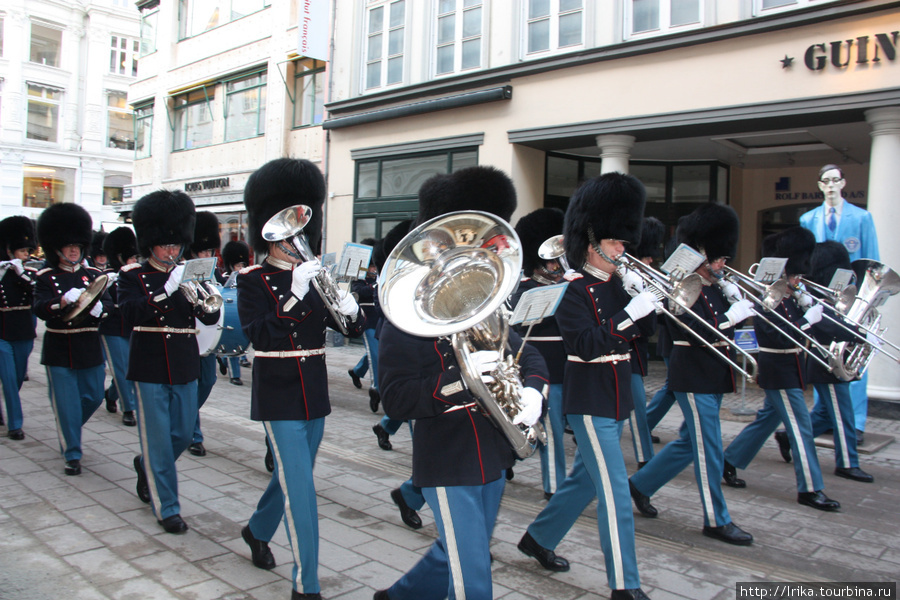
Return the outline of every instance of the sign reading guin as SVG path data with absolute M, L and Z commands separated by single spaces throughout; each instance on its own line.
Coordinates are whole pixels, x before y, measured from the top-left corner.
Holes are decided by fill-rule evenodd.
M 895 31 L 888 33 L 877 33 L 873 35 L 859 36 L 853 39 L 840 40 L 814 44 L 810 45 L 805 51 L 803 60 L 805 65 L 810 71 L 823 71 L 830 65 L 839 69 L 847 67 L 852 63 L 856 65 L 879 64 L 885 61 L 892 63 L 896 60 L 899 32 Z M 795 58 L 786 55 L 781 61 L 783 68 L 790 68 Z

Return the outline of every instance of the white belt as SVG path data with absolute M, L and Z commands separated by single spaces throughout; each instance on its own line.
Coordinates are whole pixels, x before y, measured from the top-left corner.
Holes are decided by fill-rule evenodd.
M 759 351 L 761 352 L 777 354 L 797 354 L 801 352 L 801 348 L 797 347 L 784 349 L 777 349 L 773 348 L 759 347 Z
M 605 355 L 589 360 L 584 360 L 575 355 L 568 355 L 567 357 L 569 361 L 581 363 L 607 363 L 612 362 L 614 363 L 628 361 L 630 360 L 630 354 L 615 354 L 613 355 Z
M 6 307 L 0 307 L 0 312 L 18 311 L 27 310 L 31 310 L 33 306 L 29 305 L 22 305 L 24 306 Z
M 282 358 L 299 357 L 304 357 L 324 355 L 326 350 L 323 348 L 316 348 L 318 349 L 305 350 L 283 351 L 255 351 L 254 357 Z
M 184 328 L 158 327 L 147 326 L 135 326 L 132 331 L 141 332 L 166 333 L 187 334 L 198 334 L 200 329 Z
M 696 347 L 706 347 L 707 344 L 700 345 L 695 345 L 685 340 L 675 340 L 672 344 L 677 346 Z M 725 341 L 719 341 L 715 342 L 712 342 L 708 344 L 715 347 L 725 347 L 730 346 L 730 343 Z
M 373 302 L 369 303 L 359 303 L 359 306 L 375 306 L 375 303 Z
M 552 342 L 564 341 L 561 336 L 537 336 L 535 337 L 527 337 L 527 341 Z
M 459 405 L 455 405 L 445 410 L 442 414 L 470 408 L 477 405 L 475 402 Z
M 46 331 L 51 333 L 62 334 L 72 334 L 90 332 L 97 332 L 99 328 L 95 327 L 84 327 L 86 328 L 68 329 L 57 329 L 47 328 Z

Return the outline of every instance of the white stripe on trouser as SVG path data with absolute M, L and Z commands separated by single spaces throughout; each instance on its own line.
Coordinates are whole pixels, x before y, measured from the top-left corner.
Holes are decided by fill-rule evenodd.
M 598 466 L 603 489 L 610 538 L 610 542 L 613 555 L 614 573 L 614 579 L 615 585 L 620 586 L 624 584 L 624 577 L 622 555 L 619 539 L 617 512 L 610 479 L 605 457 L 592 422 L 591 415 L 582 415 L 586 432 L 588 436 L 589 443 Z
M 834 418 L 834 429 L 835 435 L 839 436 L 841 448 L 841 455 L 843 462 L 843 466 L 847 468 L 851 467 L 850 462 L 848 448 L 844 426 L 844 420 L 837 399 L 834 384 L 827 384 L 829 400 L 832 406 Z
M 138 383 L 136 386 L 136 397 L 138 405 L 138 424 L 139 434 L 141 442 L 143 466 L 144 472 L 148 482 L 148 487 L 151 492 L 151 501 L 154 512 L 158 519 L 162 519 L 162 507 L 159 492 L 156 483 L 154 474 L 146 427 L 146 420 L 147 418 L 141 391 L 141 387 Z M 165 443 L 171 443 L 171 440 L 165 440 Z
M 557 488 L 557 471 L 555 461 L 555 442 L 552 423 L 550 414 L 550 410 L 549 406 L 545 421 L 546 425 L 544 428 L 547 438 L 547 442 L 546 446 L 547 452 L 547 463 L 549 478 L 550 493 L 555 493 Z
M 800 462 L 801 467 L 808 491 L 815 491 L 809 464 L 809 459 L 805 442 L 801 434 L 792 405 L 787 394 L 786 390 L 778 390 L 780 398 L 782 402 L 788 418 L 787 426 L 792 430 L 793 437 L 797 444 L 798 450 L 796 459 Z
M 633 444 L 635 449 L 637 462 L 647 462 L 644 452 L 643 444 L 640 438 L 639 427 L 637 426 L 633 411 L 632 414 L 629 418 L 629 427 L 632 437 Z
M 455 534 L 453 519 L 450 509 L 447 494 L 445 487 L 435 487 L 445 536 L 447 560 L 455 593 L 457 600 L 465 600 L 466 596 L 465 591 L 465 586 Z
M 699 485 L 702 498 L 708 517 L 709 522 L 715 526 L 719 526 L 713 504 L 709 486 L 708 471 L 705 455 L 705 447 L 703 439 L 703 433 L 694 394 L 687 392 L 686 396 L 691 408 L 695 431 L 695 442 L 697 447 L 698 457 L 698 463 L 697 465 L 700 477 Z
M 374 369 L 372 361 L 373 361 L 373 357 L 368 338 L 365 334 L 361 335 L 366 350 L 366 354 L 368 358 L 369 365 L 369 376 L 370 384 L 377 389 L 377 381 L 375 381 Z
M 270 421 L 262 421 L 272 448 L 272 452 L 276 462 L 278 479 L 284 499 L 284 516 L 289 540 L 294 562 L 298 566 L 297 573 L 297 578 L 293 584 L 295 590 L 303 591 L 302 577 L 303 569 L 299 549 L 300 540 L 299 539 L 290 504 L 290 497 L 286 483 L 284 464 L 281 457 L 278 443 L 272 429 Z
M 65 458 L 65 452 L 67 448 L 65 441 L 57 407 L 57 399 L 54 384 L 49 366 L 45 368 L 49 386 L 49 393 L 51 404 L 55 419 L 57 428 L 58 438 L 62 454 Z
M 119 385 L 117 376 L 116 378 L 114 361 L 108 345 L 107 340 L 105 335 L 101 335 L 100 337 L 105 353 L 108 362 L 110 374 L 113 384 L 117 390 L 117 394 L 122 404 L 124 410 L 125 405 L 124 398 L 125 398 Z

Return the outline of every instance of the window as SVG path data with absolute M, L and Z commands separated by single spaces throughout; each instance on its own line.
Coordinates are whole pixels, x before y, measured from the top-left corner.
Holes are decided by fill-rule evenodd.
M 230 81 L 225 82 L 226 103 L 225 108 L 225 141 L 231 141 L 249 138 L 264 134 L 265 130 L 266 100 L 266 72 L 254 74 Z
M 833 0 L 754 0 L 754 15 L 757 16 L 770 13 L 779 12 L 783 10 L 790 10 L 814 4 L 823 4 Z
M 212 120 L 211 103 L 214 97 L 214 88 L 204 88 L 174 97 L 174 138 L 173 151 L 209 146 L 212 142 L 213 125 Z
M 28 105 L 27 128 L 27 139 L 46 141 L 54 143 L 58 141 L 59 121 L 59 110 L 62 99 L 62 90 L 35 84 L 28 84 Z
M 25 164 L 23 170 L 23 207 L 45 208 L 53 204 L 64 202 L 74 202 L 75 169 L 71 169 L 40 165 L 33 165 Z
M 528 54 L 554 50 L 581 45 L 583 41 L 583 14 L 584 10 L 582 0 L 527 0 L 526 27 L 527 31 L 526 50 Z
M 153 104 L 135 107 L 133 115 L 134 121 L 134 146 L 136 159 L 151 157 L 152 126 L 153 122 Z
M 295 69 L 294 86 L 294 93 L 293 128 L 322 124 L 324 117 L 324 93 L 325 63 L 314 59 L 303 59 L 294 62 Z
M 626 36 L 650 33 L 668 33 L 677 28 L 700 25 L 700 17 L 702 10 L 702 0 L 629 0 L 630 5 L 627 16 L 630 17 L 630 29 L 626 26 Z
M 31 32 L 30 61 L 55 67 L 59 67 L 59 60 L 62 36 L 61 30 L 33 23 L 31 23 Z
M 110 57 L 109 72 L 112 74 L 125 75 L 133 77 L 137 76 L 139 52 L 140 52 L 140 42 L 137 40 L 131 40 L 127 38 L 113 35 L 111 38 Z
M 403 75 L 403 55 L 405 40 L 405 0 L 397 0 L 368 10 L 364 90 L 368 90 L 402 82 Z
M 130 150 L 134 150 L 134 131 L 132 114 L 127 105 L 127 92 L 108 91 L 107 130 L 108 147 Z
M 144 56 L 152 53 L 156 51 L 156 42 L 159 8 L 153 9 L 141 12 L 141 29 L 140 52 L 140 56 Z
M 125 186 L 131 185 L 131 174 L 111 172 L 104 173 L 103 190 L 103 205 L 113 205 L 120 204 L 123 199 Z
M 481 0 L 438 0 L 436 67 L 436 74 L 441 75 L 463 70 L 480 67 L 482 60 L 483 5 Z
M 0 18 L 0 57 L 4 56 L 3 55 L 3 51 L 4 31 L 4 19 L 1 15 Z
M 182 39 L 198 35 L 214 28 L 263 9 L 269 5 L 269 0 L 179 0 L 179 38 Z

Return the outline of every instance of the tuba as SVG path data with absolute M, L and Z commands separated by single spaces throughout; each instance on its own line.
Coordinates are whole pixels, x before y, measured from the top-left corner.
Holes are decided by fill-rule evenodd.
M 511 422 L 520 411 L 519 401 L 523 387 L 514 353 L 509 343 L 509 315 L 504 303 L 518 283 L 522 263 L 520 239 L 507 222 L 489 213 L 474 211 L 463 211 L 439 216 L 411 230 L 391 252 L 379 277 L 379 301 L 385 315 L 396 327 L 409 334 L 422 337 L 449 336 L 465 383 L 481 409 L 506 438 L 519 458 L 526 458 L 533 453 L 538 443 L 546 443 L 546 435 L 540 423 L 528 427 Z M 501 358 L 489 384 L 483 382 L 471 359 L 473 353 L 482 350 L 499 351 Z

